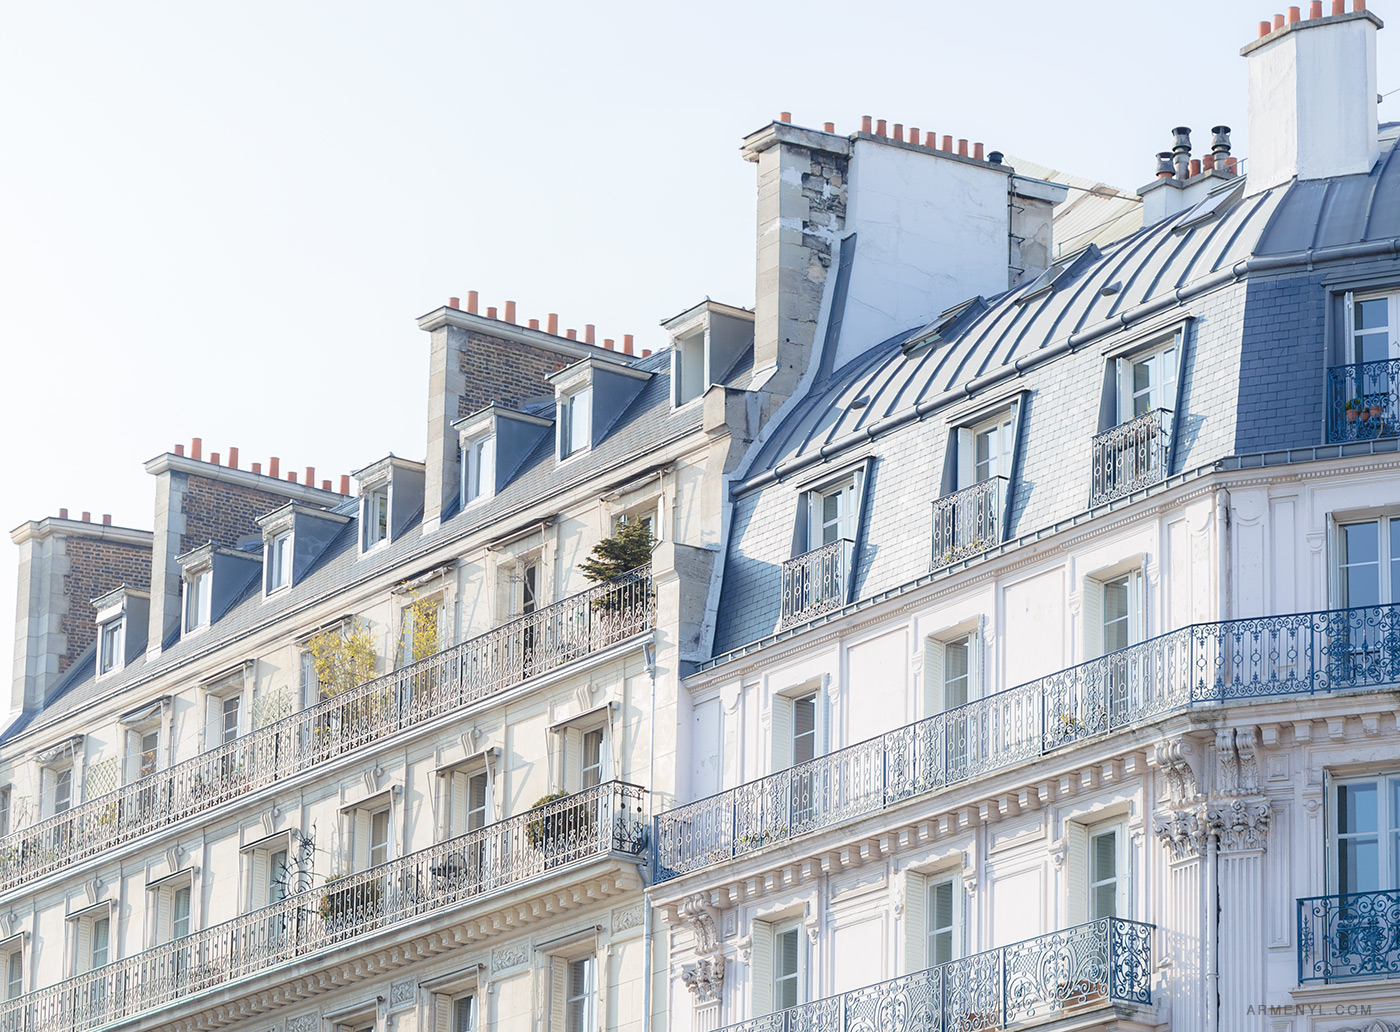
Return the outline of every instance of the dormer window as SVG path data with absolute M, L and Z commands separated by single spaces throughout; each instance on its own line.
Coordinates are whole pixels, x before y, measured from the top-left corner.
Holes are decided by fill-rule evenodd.
M 492 497 L 495 480 L 495 436 L 487 433 L 463 443 L 463 506 L 468 505 L 482 498 Z
M 293 538 L 291 529 L 273 535 L 268 541 L 266 565 L 267 584 L 266 589 L 269 593 L 289 585 L 292 579 Z
M 101 625 L 98 661 L 98 672 L 99 676 L 119 670 L 123 664 L 124 618 L 118 617 Z
M 662 323 L 671 336 L 671 402 L 676 407 L 688 404 L 703 396 L 712 384 L 727 382 L 748 355 L 751 363 L 754 315 L 751 311 L 707 300 Z
M 705 338 L 703 330 L 676 340 L 673 358 L 673 376 L 675 388 L 674 405 L 681 406 L 701 396 L 707 386 L 705 371 Z
M 210 624 L 212 573 L 211 567 L 206 567 L 200 570 L 187 572 L 184 581 L 184 631 L 188 633 Z
M 588 386 L 562 398 L 559 404 L 559 457 L 563 459 L 590 447 L 591 412 L 592 390 Z
M 389 488 L 387 484 L 364 494 L 361 500 L 362 551 L 367 551 L 388 540 L 390 503 Z

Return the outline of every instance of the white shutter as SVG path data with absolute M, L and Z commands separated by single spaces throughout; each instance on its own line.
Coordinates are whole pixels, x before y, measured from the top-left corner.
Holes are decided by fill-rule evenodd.
M 269 904 L 270 862 L 270 854 L 268 850 L 254 848 L 249 855 L 250 875 L 250 909 L 258 909 Z
M 55 813 L 55 802 L 56 774 L 51 768 L 45 767 L 41 769 L 41 792 L 40 803 L 41 809 L 47 807 L 49 817 Z
M 568 961 L 560 957 L 549 957 L 549 1032 L 566 1032 L 568 972 Z
M 969 428 L 959 428 L 957 432 L 957 488 L 961 490 L 971 486 L 975 483 L 975 436 L 973 430 Z
M 774 695 L 771 704 L 771 772 L 777 772 L 793 765 L 793 701 L 785 696 Z
M 1085 661 L 1104 655 L 1103 596 L 1103 585 L 1100 581 L 1085 577 L 1082 584 L 1081 601 L 1081 615 L 1083 638 L 1083 654 L 1081 658 Z
M 443 994 L 434 994 L 434 1017 L 433 1032 L 453 1032 L 454 1001 L 450 996 Z
M 570 727 L 564 731 L 564 790 L 572 793 L 580 791 L 583 759 L 583 733 L 578 729 Z
M 946 707 L 945 692 L 945 666 L 944 643 L 931 636 L 925 639 L 923 656 L 924 717 L 931 716 L 943 711 Z
M 364 809 L 358 809 L 354 811 L 353 826 L 353 870 L 362 872 L 370 867 L 370 850 L 372 817 L 369 811 Z
M 971 633 L 968 640 L 968 652 L 969 660 L 967 696 L 969 702 L 982 697 L 989 693 L 984 682 L 984 618 L 979 617 L 976 630 Z
M 1146 584 L 1145 567 L 1146 561 L 1144 557 L 1144 570 L 1135 573 L 1129 580 L 1129 643 L 1135 644 L 1145 640 L 1148 636 L 1148 626 L 1146 608 Z
M 773 973 L 774 929 L 769 922 L 755 920 L 752 924 L 750 965 L 751 995 L 752 1003 L 750 1017 L 758 1017 L 769 1014 L 773 1009 Z
M 1115 361 L 1116 370 L 1117 420 L 1120 424 L 1132 418 L 1132 402 L 1133 386 L 1131 364 L 1130 360 L 1120 358 Z
M 76 923 L 75 961 L 74 974 L 82 974 L 91 968 L 92 917 L 79 919 Z
M 904 940 L 904 974 L 910 974 L 922 970 L 930 964 L 926 956 L 928 932 L 927 905 L 928 886 L 926 876 L 912 872 L 905 873 Z
M 172 925 L 172 902 L 174 890 L 171 886 L 162 886 L 156 892 L 156 923 L 154 939 L 157 944 L 164 943 L 171 939 Z
M 1085 826 L 1073 821 L 1067 821 L 1065 826 L 1066 848 L 1066 860 L 1065 869 L 1068 886 L 1067 903 L 1067 927 L 1085 923 L 1088 919 L 1089 907 L 1088 902 L 1089 866 L 1088 832 Z

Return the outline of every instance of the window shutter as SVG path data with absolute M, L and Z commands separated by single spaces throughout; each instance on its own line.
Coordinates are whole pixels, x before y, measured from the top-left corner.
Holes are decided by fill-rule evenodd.
M 155 938 L 157 944 L 168 942 L 172 934 L 172 901 L 174 890 L 171 886 L 162 886 L 156 892 L 157 900 Z
M 568 961 L 561 957 L 549 957 L 550 973 L 549 1004 L 550 1023 L 548 1032 L 566 1032 L 567 1005 Z
M 1067 925 L 1072 927 L 1088 921 L 1088 900 L 1089 867 L 1088 832 L 1085 826 L 1069 820 L 1066 824 L 1066 876 L 1068 884 L 1067 909 Z
M 771 704 L 771 733 L 772 737 L 771 760 L 771 770 L 775 772 L 785 769 L 793 765 L 793 701 L 785 696 L 774 695 Z
M 774 931 L 771 923 L 755 920 L 752 925 L 751 942 L 750 972 L 752 999 L 751 1017 L 759 1017 L 769 1014 L 773 1009 L 773 969 Z
M 928 892 L 927 877 L 913 872 L 906 872 L 905 881 L 904 932 L 905 946 L 903 973 L 912 974 L 929 966 L 926 947 L 928 935 L 927 898 Z
M 1082 585 L 1081 598 L 1081 614 L 1083 637 L 1083 661 L 1098 658 L 1104 654 L 1103 617 L 1103 584 L 1092 578 L 1085 578 Z
M 957 432 L 957 486 L 960 491 L 975 484 L 975 439 L 973 431 L 969 428 L 960 428 Z
M 41 806 L 46 805 L 51 816 L 55 811 L 56 774 L 51 768 L 45 767 L 41 769 Z
M 1146 579 L 1145 572 L 1146 558 L 1143 559 L 1144 570 L 1138 572 L 1129 579 L 1129 625 L 1130 629 L 1129 642 L 1135 644 L 1144 641 L 1148 636 L 1148 628 L 1146 608 Z
M 433 1032 L 453 1032 L 454 1000 L 446 994 L 434 994 L 433 1001 Z
M 356 809 L 354 813 L 353 836 L 353 862 L 354 870 L 359 871 L 367 870 L 370 866 L 371 816 L 370 812 L 364 809 Z
M 487 779 L 484 773 L 470 777 L 467 781 L 467 787 L 468 791 L 466 796 L 469 812 L 476 811 L 481 811 L 483 822 L 488 819 L 487 806 Z M 463 830 L 469 830 L 467 821 L 463 821 Z
M 254 848 L 250 855 L 250 876 L 251 880 L 250 903 L 252 910 L 266 906 L 270 902 L 268 889 L 270 881 L 270 855 L 268 850 Z
M 91 968 L 92 918 L 82 918 L 76 922 L 75 963 L 74 970 L 75 974 L 82 974 Z
M 924 716 L 931 716 L 946 709 L 945 701 L 944 682 L 945 660 L 943 643 L 931 636 L 925 639 L 923 656 Z
M 968 644 L 969 658 L 968 684 L 967 695 L 969 701 L 980 698 L 988 694 L 987 687 L 984 682 L 984 630 L 985 618 L 979 616 L 976 629 L 971 633 Z
M 564 790 L 571 793 L 579 791 L 581 787 L 581 777 L 584 752 L 583 747 L 583 734 L 580 730 L 570 727 L 564 731 L 564 746 L 565 768 Z

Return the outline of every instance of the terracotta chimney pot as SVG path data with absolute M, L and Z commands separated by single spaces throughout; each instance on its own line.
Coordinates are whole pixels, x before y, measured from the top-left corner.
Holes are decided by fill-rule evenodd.
M 268 471 L 268 475 L 273 478 L 280 478 L 280 459 L 276 456 L 271 456 L 269 462 Z
M 467 297 L 467 310 L 469 314 L 478 314 L 478 291 L 474 290 L 469 290 Z
M 192 438 L 190 456 L 194 460 L 202 460 L 202 439 L 198 437 Z

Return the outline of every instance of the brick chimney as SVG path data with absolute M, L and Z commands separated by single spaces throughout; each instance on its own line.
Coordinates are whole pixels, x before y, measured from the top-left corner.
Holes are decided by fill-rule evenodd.
M 42 707 L 57 684 L 79 657 L 96 642 L 96 611 L 90 601 L 123 584 L 135 590 L 145 590 L 150 573 L 152 534 L 148 531 L 70 520 L 62 516 L 27 522 L 14 529 L 11 535 L 19 549 L 18 580 L 11 708 L 32 711 Z
M 1249 79 L 1247 189 L 1252 193 L 1290 182 L 1369 172 L 1379 158 L 1378 131 L 1376 33 L 1383 23 L 1358 0 L 1353 0 L 1354 11 L 1290 22 L 1270 29 L 1241 50 L 1248 62 Z

